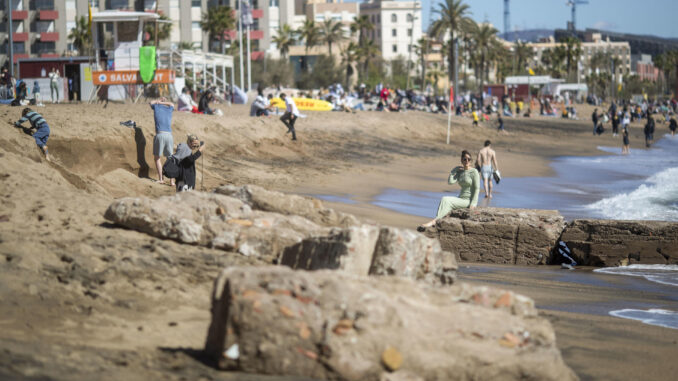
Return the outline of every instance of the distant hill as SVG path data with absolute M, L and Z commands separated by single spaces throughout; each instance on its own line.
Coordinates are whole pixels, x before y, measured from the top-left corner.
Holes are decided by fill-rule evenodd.
M 525 42 L 538 42 L 540 39 L 554 36 L 554 30 L 544 29 L 531 29 L 525 30 L 512 32 L 506 33 L 508 34 L 503 33 L 498 36 L 507 41 L 514 42 L 518 39 Z

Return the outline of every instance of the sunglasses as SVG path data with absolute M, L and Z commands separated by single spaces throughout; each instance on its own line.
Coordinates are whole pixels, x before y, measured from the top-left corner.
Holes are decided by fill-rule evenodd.
M 460 160 L 463 162 L 470 162 L 471 160 L 471 158 L 467 157 L 465 157 Z

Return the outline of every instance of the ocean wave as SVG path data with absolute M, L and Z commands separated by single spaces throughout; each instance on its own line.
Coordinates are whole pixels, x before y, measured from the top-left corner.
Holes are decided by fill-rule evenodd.
M 678 329 L 678 312 L 668 310 L 658 309 L 641 310 L 637 309 L 623 309 L 608 312 L 611 315 L 617 317 L 641 321 L 646 324 L 659 326 L 669 328 Z
M 607 218 L 625 220 L 653 220 L 678 221 L 678 167 L 667 169 L 654 175 L 647 179 L 645 184 L 640 185 L 636 190 L 606 198 L 586 206 L 587 208 L 595 211 Z
M 619 267 L 611 267 L 596 269 L 593 272 L 601 273 L 642 277 L 653 282 L 673 286 L 678 286 L 678 265 L 657 265 L 634 265 Z

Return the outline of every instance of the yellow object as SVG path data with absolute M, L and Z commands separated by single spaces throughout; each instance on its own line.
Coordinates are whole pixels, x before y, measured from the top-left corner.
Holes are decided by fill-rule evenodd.
M 529 75 L 533 75 L 531 76 L 535 75 L 534 71 L 530 68 L 528 68 Z
M 306 98 L 292 98 L 296 105 L 299 110 L 312 111 L 331 111 L 333 108 L 332 103 L 322 100 Z M 282 109 L 286 108 L 285 102 L 280 98 L 272 98 L 271 101 L 271 105 Z
M 92 14 L 91 3 L 90 5 L 88 1 L 88 25 L 90 28 L 91 30 L 92 20 Z

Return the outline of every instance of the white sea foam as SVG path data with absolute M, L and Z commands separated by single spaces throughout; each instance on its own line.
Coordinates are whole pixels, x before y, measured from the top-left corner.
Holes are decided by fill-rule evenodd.
M 657 283 L 674 286 L 678 286 L 678 265 L 629 265 L 631 266 L 615 267 L 610 267 L 595 269 L 594 272 L 610 274 L 633 276 L 642 277 L 650 281 Z
M 628 193 L 624 193 L 609 197 L 586 206 L 607 218 L 626 220 L 653 220 L 678 221 L 678 167 L 664 170 L 652 176 L 636 189 Z
M 658 309 L 641 310 L 637 309 L 623 309 L 608 312 L 611 315 L 617 317 L 641 321 L 646 324 L 659 326 L 669 328 L 678 329 L 678 312 L 668 310 Z

